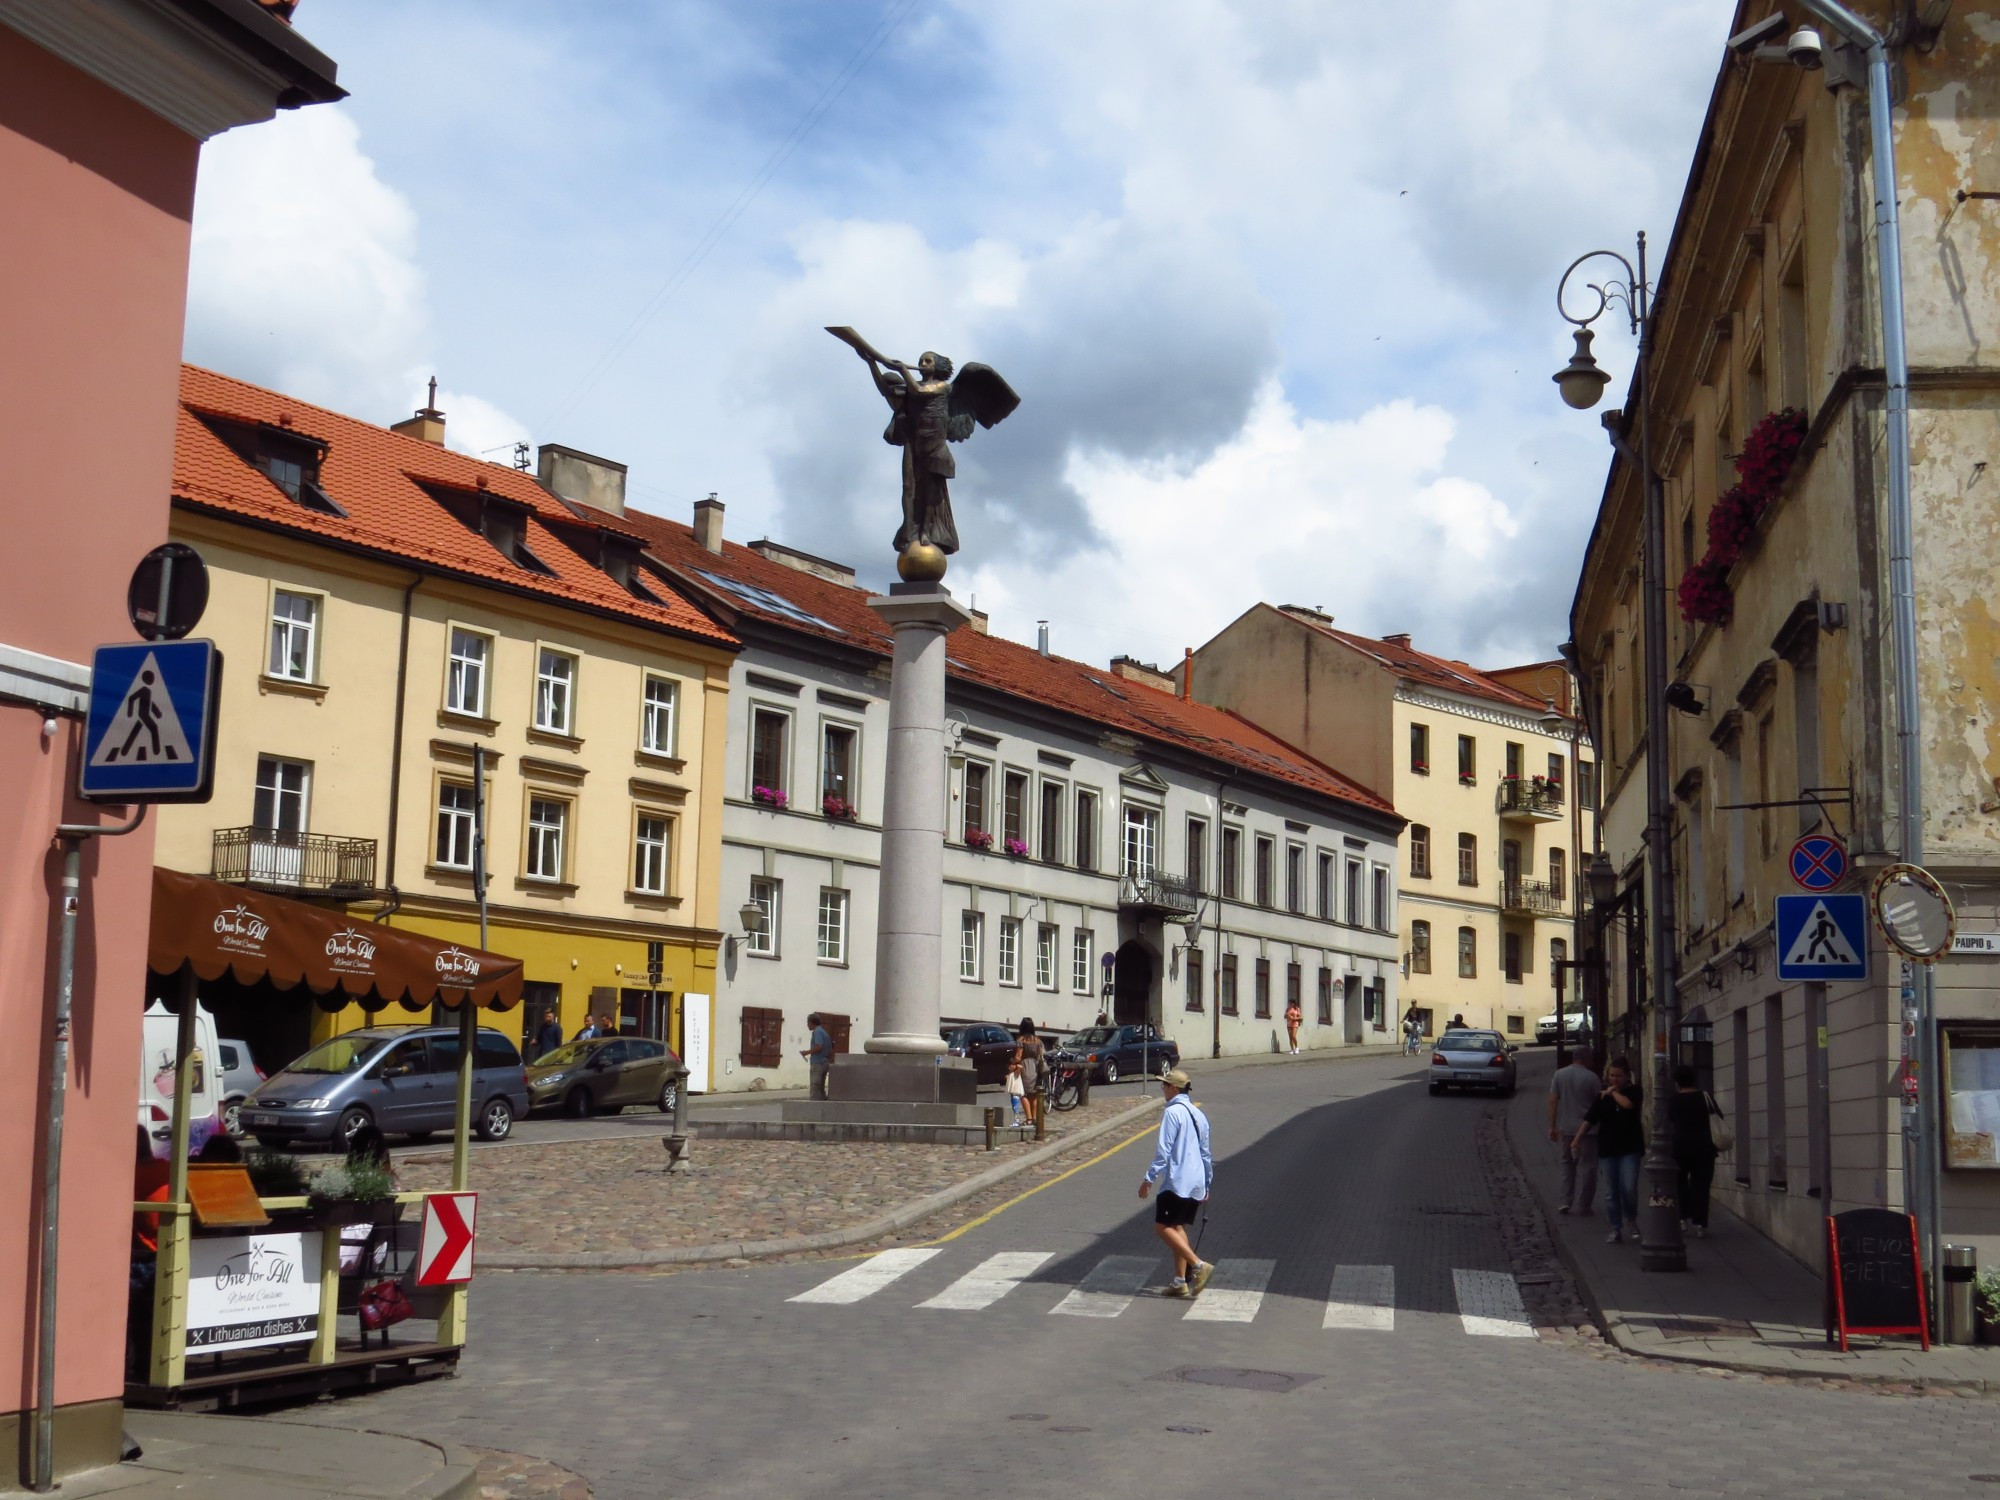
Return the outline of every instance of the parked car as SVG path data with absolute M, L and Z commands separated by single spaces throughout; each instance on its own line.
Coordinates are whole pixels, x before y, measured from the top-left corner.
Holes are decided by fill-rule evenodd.
M 364 1125 L 373 1124 L 385 1134 L 421 1137 L 454 1127 L 460 1040 L 458 1029 L 417 1025 L 370 1027 L 324 1041 L 262 1083 L 239 1107 L 240 1124 L 264 1146 L 275 1148 L 314 1143 L 344 1147 Z M 498 1032 L 481 1030 L 476 1041 L 472 1126 L 483 1140 L 503 1140 L 531 1103 L 525 1074 L 515 1043 Z
M 242 1136 L 239 1114 L 241 1104 L 266 1078 L 266 1074 L 254 1064 L 248 1045 L 240 1040 L 220 1039 L 217 1044 L 218 1068 L 221 1092 L 221 1115 L 223 1127 L 231 1136 Z
M 682 1070 L 680 1059 L 662 1042 L 641 1038 L 601 1037 L 569 1042 L 536 1059 L 526 1070 L 531 1110 L 559 1109 L 577 1119 L 598 1113 L 618 1113 L 629 1105 L 655 1104 L 663 1113 L 673 1110 Z
M 1590 1017 L 1588 1011 L 1575 1011 L 1568 1014 L 1566 1020 L 1557 1013 L 1553 1012 L 1543 1017 L 1536 1023 L 1536 1042 L 1546 1045 L 1558 1042 L 1560 1028 L 1566 1027 L 1568 1038 L 1573 1043 L 1587 1042 L 1590 1034 Z
M 1110 1084 L 1124 1076 L 1145 1073 L 1160 1074 L 1180 1065 L 1178 1046 L 1151 1025 L 1091 1026 L 1074 1034 L 1061 1050 L 1063 1055 L 1074 1057 L 1088 1067 L 1093 1080 Z
M 947 1055 L 971 1058 L 975 1064 L 977 1080 L 980 1084 L 1000 1083 L 1004 1081 L 1017 1040 L 1013 1032 L 1003 1026 L 990 1023 L 975 1023 L 945 1032 Z
M 1500 1033 L 1489 1030 L 1458 1029 L 1448 1031 L 1439 1037 L 1434 1047 L 1429 1074 L 1429 1093 L 1439 1095 L 1448 1087 L 1491 1089 L 1506 1097 L 1515 1092 L 1517 1071 L 1513 1051 Z
M 156 1159 L 171 1156 L 172 1119 L 177 1077 L 176 1064 L 180 1018 L 156 1000 L 144 1012 L 142 1022 L 142 1063 L 137 1105 L 137 1125 L 147 1133 Z M 215 1065 L 221 1050 L 213 1017 L 205 1006 L 197 1004 L 194 1023 L 192 1085 L 189 1106 L 188 1152 L 196 1155 L 211 1137 L 222 1128 L 221 1081 Z

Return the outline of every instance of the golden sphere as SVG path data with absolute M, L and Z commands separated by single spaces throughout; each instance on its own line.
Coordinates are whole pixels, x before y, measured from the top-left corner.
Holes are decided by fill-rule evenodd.
M 896 568 L 902 580 L 911 583 L 940 581 L 947 574 L 948 556 L 935 545 L 923 542 L 915 542 L 906 547 L 899 555 Z

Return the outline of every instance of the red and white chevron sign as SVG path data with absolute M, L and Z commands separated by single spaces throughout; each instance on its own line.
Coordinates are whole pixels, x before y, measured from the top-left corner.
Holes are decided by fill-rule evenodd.
M 477 1193 L 471 1192 L 430 1194 L 425 1200 L 416 1279 L 419 1286 L 461 1284 L 472 1279 Z

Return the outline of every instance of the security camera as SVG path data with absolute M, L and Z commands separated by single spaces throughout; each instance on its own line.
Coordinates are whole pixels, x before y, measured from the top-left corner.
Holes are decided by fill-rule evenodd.
M 1811 26 L 1801 26 L 1792 33 L 1785 43 L 1786 54 L 1792 63 L 1807 71 L 1818 71 L 1823 65 L 1823 42 L 1819 32 Z
M 1761 44 L 1774 41 L 1784 30 L 1787 23 L 1782 13 L 1775 13 L 1743 31 L 1729 38 L 1726 46 L 1731 53 L 1746 54 Z

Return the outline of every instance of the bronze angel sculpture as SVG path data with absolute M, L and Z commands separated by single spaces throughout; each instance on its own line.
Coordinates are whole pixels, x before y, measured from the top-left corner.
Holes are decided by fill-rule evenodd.
M 949 443 L 968 439 L 976 425 L 991 428 L 1017 409 L 1019 397 L 995 369 L 970 361 L 956 374 L 949 358 L 926 351 L 914 366 L 881 355 L 849 327 L 830 327 L 828 331 L 855 349 L 869 365 L 874 381 L 894 412 L 883 439 L 903 449 L 902 523 L 893 539 L 901 573 L 908 581 L 935 580 L 944 574 L 944 557 L 960 549 L 947 484 L 957 471 Z

